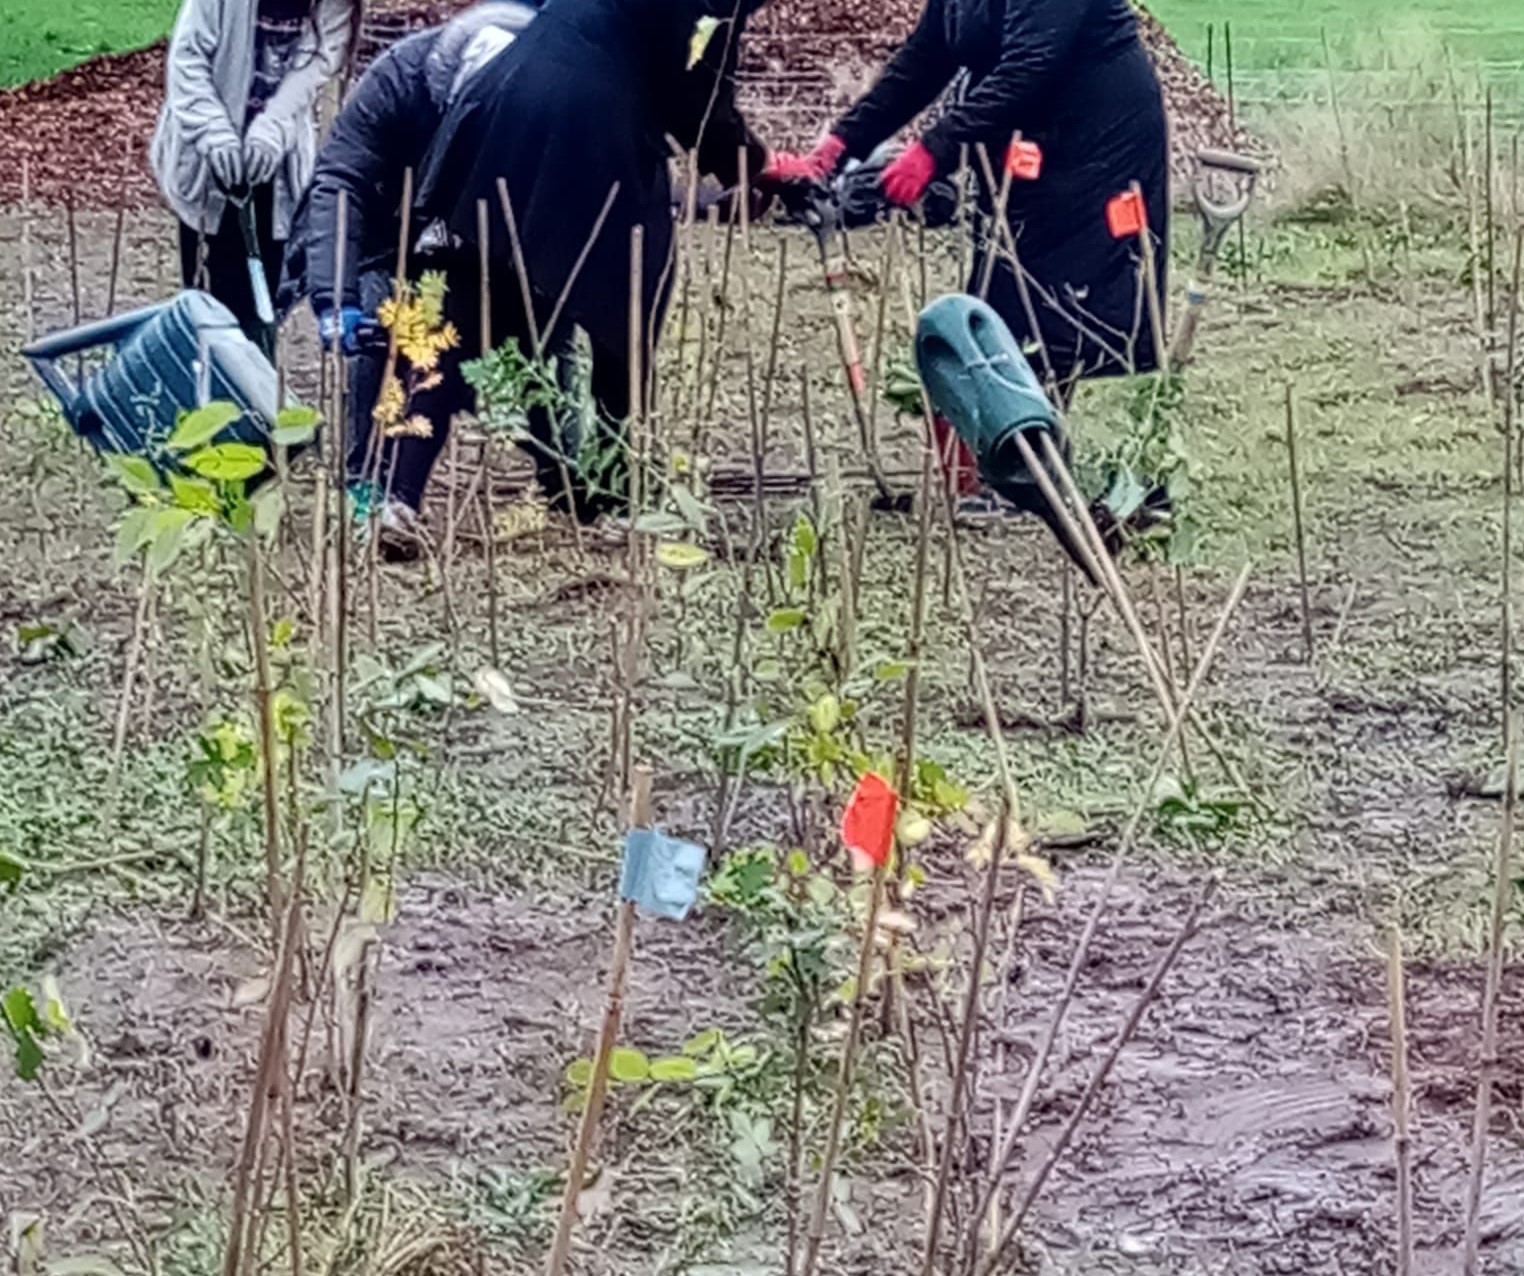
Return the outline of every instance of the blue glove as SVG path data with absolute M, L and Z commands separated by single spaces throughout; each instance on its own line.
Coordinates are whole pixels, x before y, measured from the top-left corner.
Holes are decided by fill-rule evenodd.
M 373 323 L 359 307 L 345 306 L 339 310 L 325 309 L 318 314 L 318 328 L 321 343 L 324 349 L 330 349 L 336 338 L 345 356 L 355 356 L 360 352 L 363 338 L 368 336 Z

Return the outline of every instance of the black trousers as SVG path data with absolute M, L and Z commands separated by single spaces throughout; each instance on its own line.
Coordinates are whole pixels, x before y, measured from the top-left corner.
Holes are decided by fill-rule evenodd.
M 373 411 L 385 370 L 385 351 L 369 352 L 350 361 L 350 442 L 347 464 L 352 481 L 376 473 L 380 484 L 414 509 L 420 509 L 430 473 L 447 444 L 453 416 L 474 411 L 477 397 L 460 372 L 462 364 L 480 357 L 482 346 L 479 270 L 475 261 L 452 256 L 449 260 L 419 261 L 420 270 L 444 270 L 447 282 L 444 316 L 460 332 L 459 344 L 440 358 L 438 385 L 414 395 L 409 411 L 428 420 L 432 428 L 428 437 L 404 436 L 383 442 L 378 471 L 373 442 Z M 554 498 L 563 493 L 563 474 L 582 495 L 592 489 L 616 498 L 624 495 L 623 428 L 630 411 L 628 355 L 592 346 L 590 393 L 598 422 L 597 438 L 580 440 L 553 411 L 539 406 L 528 410 L 529 442 L 540 486 Z M 493 284 L 490 342 L 498 347 L 511 337 L 528 350 L 533 342 L 516 278 Z M 544 338 L 544 355 L 556 361 L 563 391 L 570 391 L 575 332 L 568 323 Z M 369 313 L 390 292 L 390 277 L 368 276 L 361 282 L 362 300 Z M 594 474 L 579 468 L 579 454 L 585 460 L 589 452 L 617 458 Z
M 209 236 L 183 223 L 178 228 L 183 287 L 205 290 L 231 310 L 246 335 L 257 341 L 261 332 L 248 265 L 248 255 L 237 208 L 228 204 L 217 231 Z M 285 242 L 273 236 L 273 183 L 255 188 L 251 197 L 260 257 L 272 299 L 279 282 Z

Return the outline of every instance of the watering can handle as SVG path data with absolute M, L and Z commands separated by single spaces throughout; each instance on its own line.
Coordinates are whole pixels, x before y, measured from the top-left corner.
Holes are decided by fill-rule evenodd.
M 56 360 L 107 344 L 116 346 L 161 311 L 166 303 L 160 303 L 42 338 L 21 351 L 50 391 L 57 397 L 72 420 L 77 406 L 78 388 L 74 381 L 59 371 L 54 365 Z

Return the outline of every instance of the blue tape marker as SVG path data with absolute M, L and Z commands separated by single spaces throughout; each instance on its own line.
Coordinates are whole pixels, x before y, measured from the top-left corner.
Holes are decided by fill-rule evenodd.
M 680 920 L 686 917 L 696 901 L 706 853 L 702 846 L 671 837 L 652 829 L 634 829 L 626 834 L 619 889 L 620 897 L 649 914 Z

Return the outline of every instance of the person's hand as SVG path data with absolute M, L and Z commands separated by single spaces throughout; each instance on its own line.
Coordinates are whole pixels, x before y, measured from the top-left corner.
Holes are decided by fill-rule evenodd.
M 352 357 L 359 353 L 363 339 L 368 333 L 372 322 L 360 308 L 351 306 L 345 306 L 337 310 L 328 307 L 317 315 L 320 340 L 324 349 L 331 349 L 336 341 L 344 355 Z
M 817 183 L 824 181 L 835 173 L 846 153 L 846 143 L 834 134 L 826 136 L 808 155 L 789 152 L 774 152 L 760 175 L 763 180 L 777 184 Z
M 885 194 L 892 203 L 901 207 L 911 207 L 919 201 L 936 175 L 936 161 L 928 149 L 919 141 L 911 145 L 886 167 L 882 175 L 881 184 Z
M 245 175 L 243 151 L 239 143 L 230 141 L 218 144 L 207 151 L 205 157 L 215 180 L 224 191 L 229 192 L 243 186 Z
M 248 183 L 252 186 L 265 185 L 274 179 L 284 155 L 279 148 L 267 139 L 251 136 L 245 140 L 243 151 L 243 166 Z

